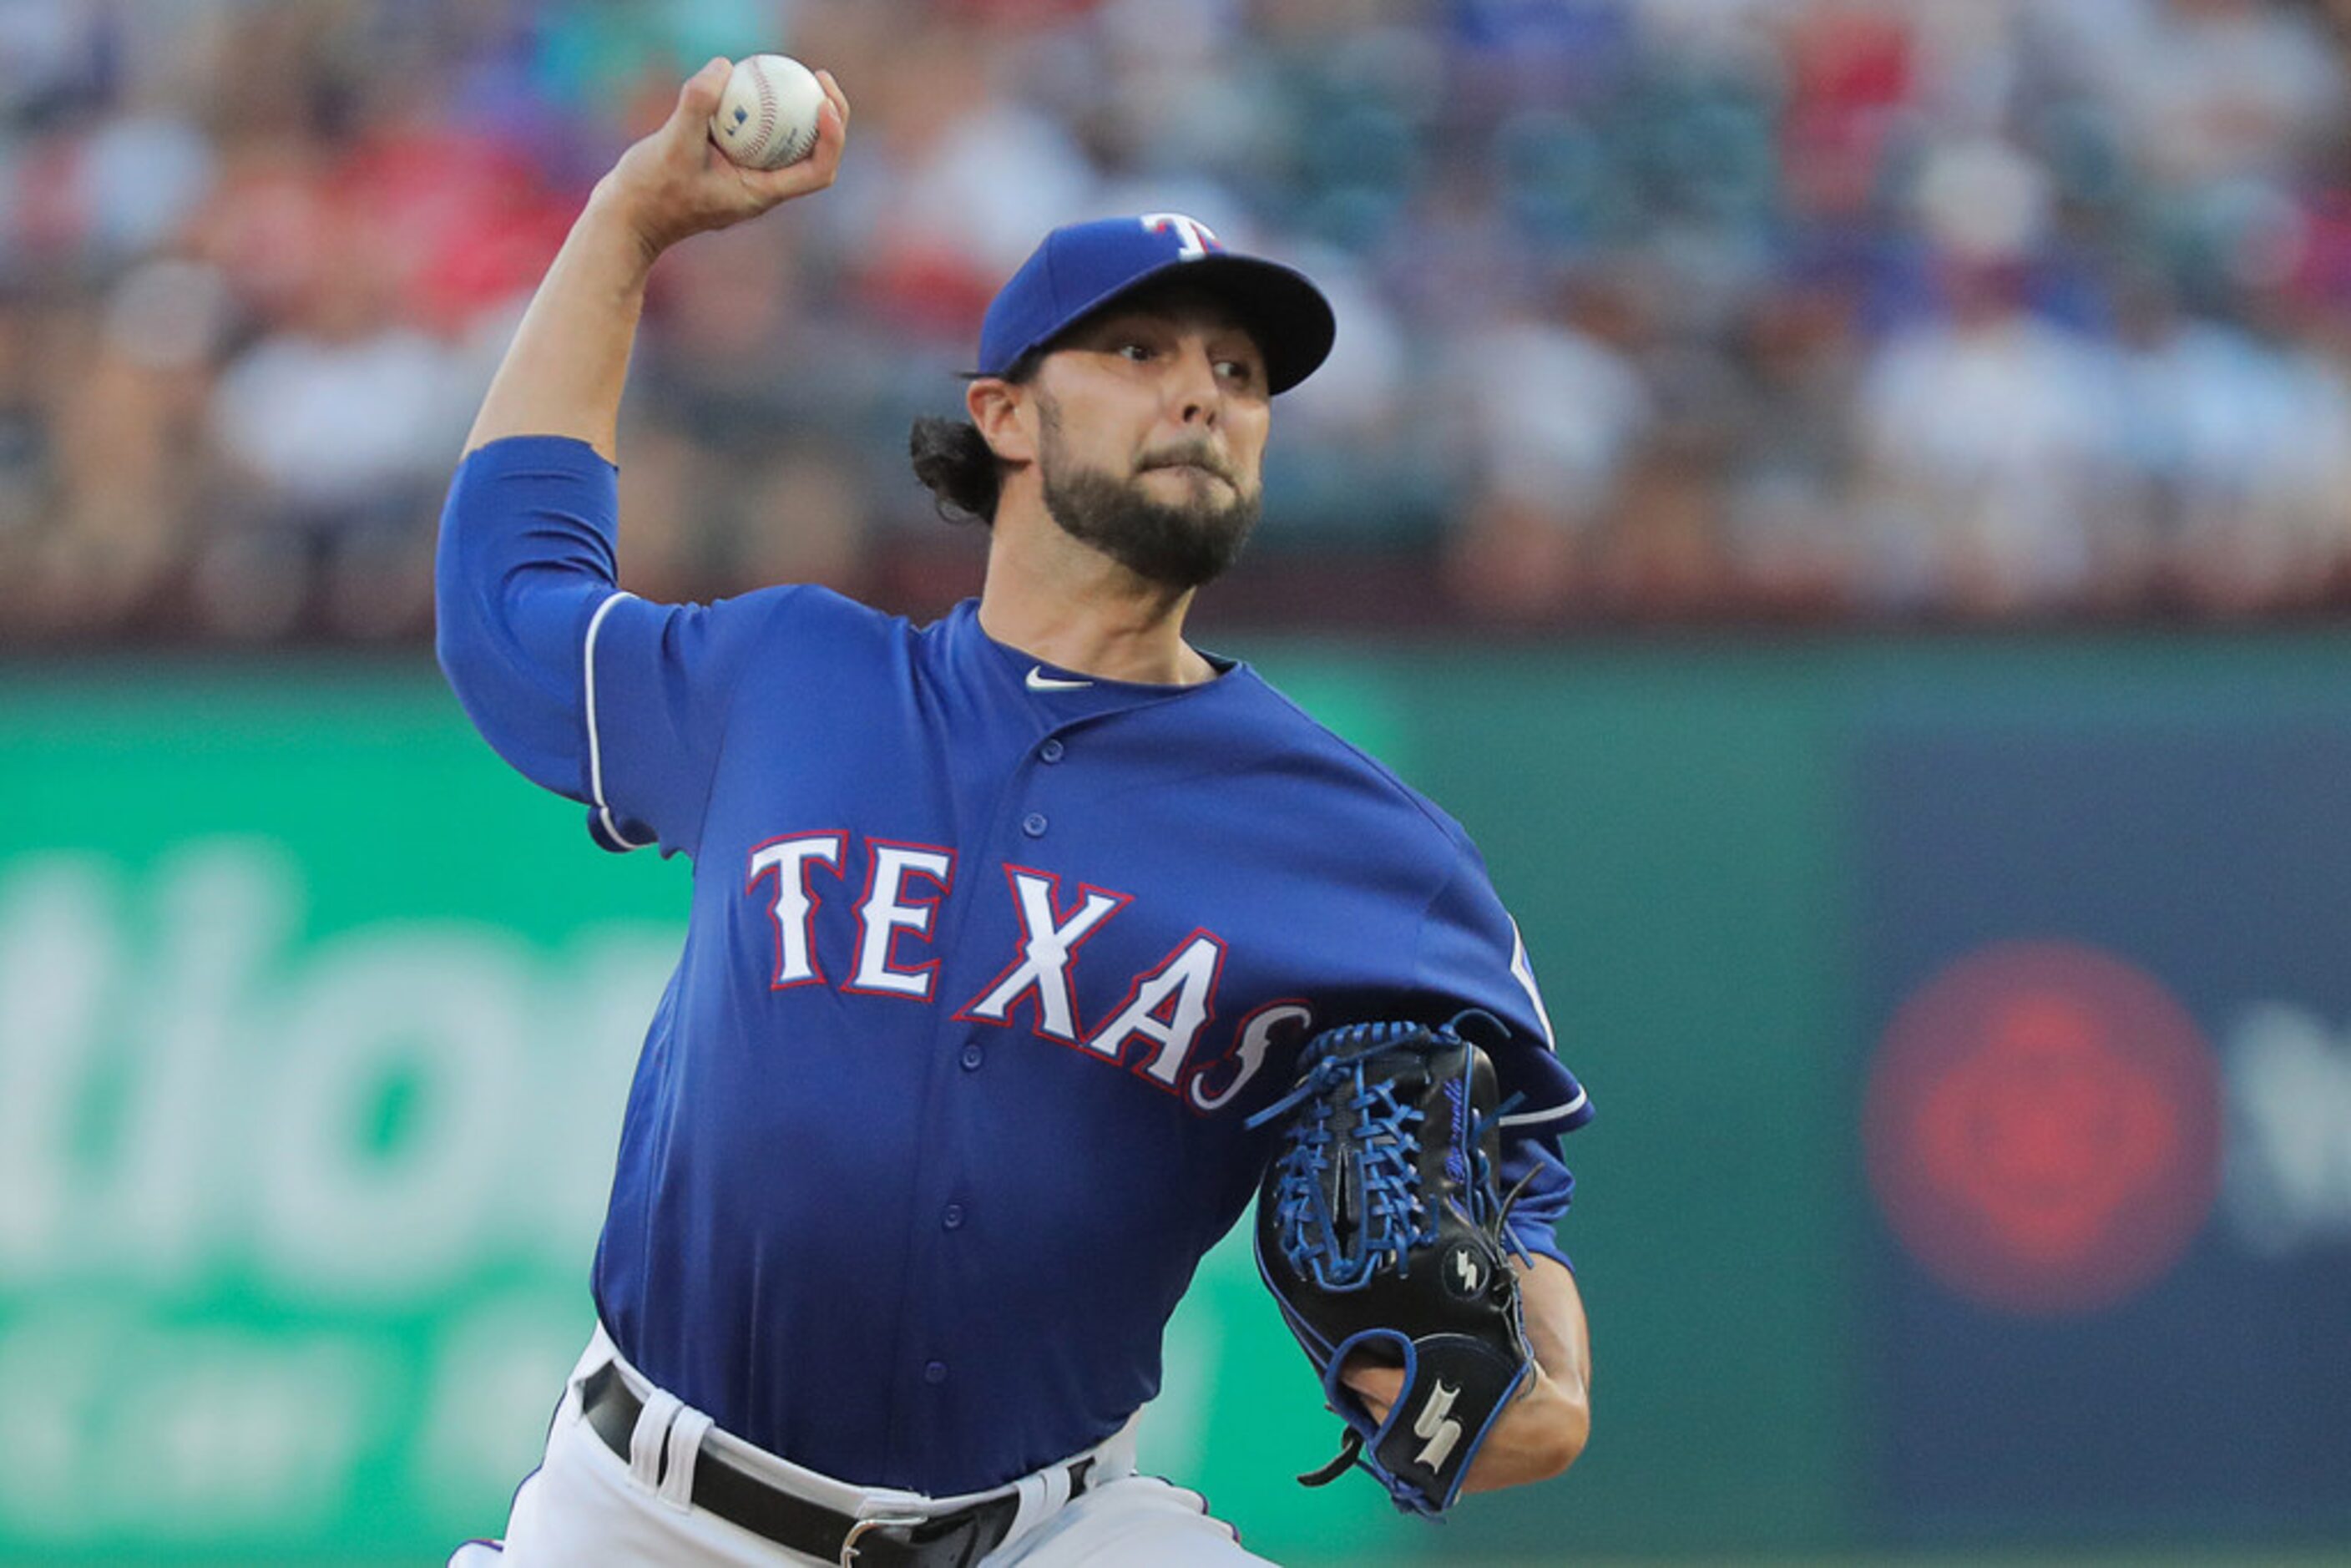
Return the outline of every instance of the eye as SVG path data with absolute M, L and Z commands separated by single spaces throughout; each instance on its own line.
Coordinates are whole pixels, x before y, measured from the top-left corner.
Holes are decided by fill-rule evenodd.
M 1259 379 L 1257 367 L 1251 362 L 1244 360 L 1228 359 L 1217 361 L 1217 371 L 1225 379 L 1243 387 L 1253 386 Z
M 1131 362 L 1141 363 L 1146 362 L 1154 357 L 1155 351 L 1151 345 L 1139 340 L 1125 340 L 1118 343 L 1113 350 L 1118 356 Z

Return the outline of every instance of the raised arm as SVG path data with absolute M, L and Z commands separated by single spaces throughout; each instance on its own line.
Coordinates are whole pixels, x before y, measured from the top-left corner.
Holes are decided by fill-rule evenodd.
M 706 125 L 731 68 L 716 59 L 685 82 L 667 122 L 631 147 L 599 183 L 530 304 L 481 408 L 444 510 L 436 568 L 436 653 L 460 703 L 489 743 L 527 778 L 590 806 L 590 830 L 606 847 L 694 850 L 727 695 L 781 590 L 734 598 L 726 610 L 650 604 L 619 590 L 616 429 L 623 383 L 652 264 L 670 244 L 742 221 L 833 182 L 844 143 L 848 106 L 828 74 L 815 150 L 804 162 L 766 173 L 737 167 L 709 142 Z
M 817 145 L 807 159 L 767 172 L 737 166 L 709 141 L 706 129 L 732 68 L 725 59 L 713 59 L 683 85 L 674 111 L 661 127 L 632 146 L 598 184 L 538 288 L 487 392 L 465 444 L 468 452 L 501 437 L 529 434 L 568 436 L 586 442 L 608 461 L 616 461 L 618 411 L 651 266 L 668 246 L 696 233 L 730 226 L 834 182 L 845 142 L 849 105 L 829 71 L 817 74 L 829 102 L 820 109 Z

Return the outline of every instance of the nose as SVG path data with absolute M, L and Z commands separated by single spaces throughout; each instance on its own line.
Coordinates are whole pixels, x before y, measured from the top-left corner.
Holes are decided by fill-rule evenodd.
M 1220 420 L 1224 392 L 1213 359 L 1204 345 L 1190 342 L 1173 357 L 1167 386 L 1168 402 L 1178 423 L 1186 428 L 1215 429 Z

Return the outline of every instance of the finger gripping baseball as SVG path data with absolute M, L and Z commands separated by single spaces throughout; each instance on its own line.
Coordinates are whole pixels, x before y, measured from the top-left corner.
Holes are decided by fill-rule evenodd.
M 1450 1506 L 1491 1424 L 1532 1369 L 1510 1255 L 1520 1250 L 1504 1226 L 1508 1205 L 1496 1190 L 1500 1111 L 1490 1061 L 1456 1029 L 1468 1014 L 1440 1029 L 1395 1021 L 1348 1025 L 1316 1037 L 1301 1054 L 1299 1080 L 1288 1093 L 1250 1119 L 1253 1126 L 1284 1117 L 1280 1144 L 1260 1183 L 1255 1239 L 1259 1270 L 1301 1346 L 1322 1375 L 1327 1404 L 1348 1424 L 1344 1449 L 1332 1465 L 1301 1480 L 1320 1485 L 1357 1464 L 1381 1480 L 1400 1508 L 1432 1516 Z M 1342 1377 L 1348 1357 L 1360 1352 L 1403 1369 L 1404 1385 L 1384 1419 L 1376 1417 Z

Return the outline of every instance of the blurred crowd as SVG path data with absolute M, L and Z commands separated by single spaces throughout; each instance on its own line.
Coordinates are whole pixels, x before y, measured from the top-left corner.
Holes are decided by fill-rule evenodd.
M 834 69 L 857 109 L 849 167 L 825 198 L 673 253 L 658 269 L 623 429 L 624 577 L 645 594 L 700 598 L 776 579 L 818 580 L 917 610 L 970 586 L 974 541 L 940 521 L 904 463 L 909 419 L 955 410 L 985 300 L 1047 227 L 1110 212 L 1178 210 L 1307 269 L 1335 299 L 1343 330 L 1331 365 L 1277 408 L 1267 520 L 1234 602 L 1289 622 L 1377 617 L 1561 626 L 1618 621 L 2276 615 L 2351 604 L 2351 0 L 0 0 L 0 644 L 414 639 L 429 632 L 432 529 L 455 454 L 521 305 L 595 178 L 705 58 L 774 47 Z

